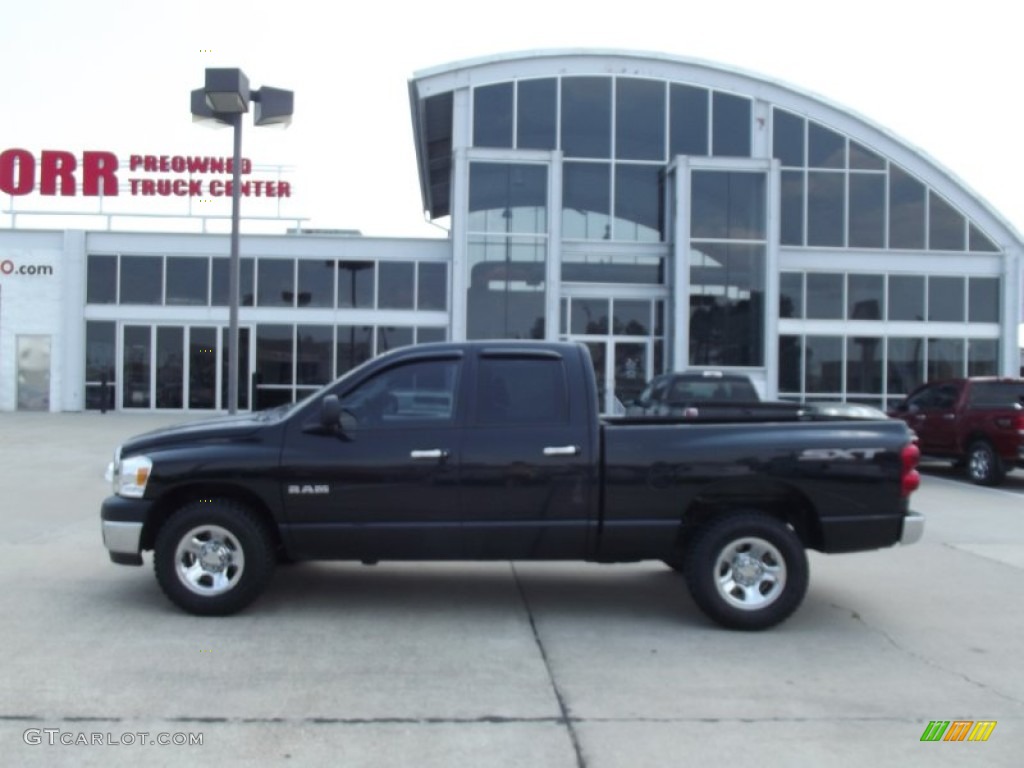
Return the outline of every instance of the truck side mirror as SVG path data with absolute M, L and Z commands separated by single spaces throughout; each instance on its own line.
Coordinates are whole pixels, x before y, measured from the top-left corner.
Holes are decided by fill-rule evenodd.
M 350 411 L 342 406 L 337 395 L 326 395 L 321 402 L 319 420 L 320 428 L 329 433 L 339 433 L 352 437 L 357 430 L 359 423 L 355 415 Z
M 320 418 L 320 423 L 324 428 L 332 431 L 338 429 L 341 425 L 342 408 L 339 399 L 337 395 L 332 394 L 324 397 L 321 403 Z

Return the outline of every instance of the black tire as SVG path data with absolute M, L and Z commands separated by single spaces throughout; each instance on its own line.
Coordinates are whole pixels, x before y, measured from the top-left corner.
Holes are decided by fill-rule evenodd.
M 991 444 L 985 440 L 977 440 L 969 446 L 968 451 L 966 465 L 968 475 L 972 482 L 979 485 L 992 486 L 1000 484 L 1005 477 L 1005 470 L 1003 463 Z
M 784 621 L 798 608 L 807 591 L 809 571 L 805 550 L 797 535 L 781 521 L 759 512 L 736 512 L 710 521 L 691 535 L 686 562 L 686 577 L 689 589 L 696 603 L 709 618 L 727 628 L 752 631 L 767 629 Z
M 187 612 L 199 615 L 230 615 L 250 604 L 265 588 L 274 570 L 276 555 L 272 539 L 264 524 L 244 505 L 229 498 L 190 502 L 171 516 L 158 533 L 154 549 L 154 570 L 159 585 L 169 599 Z

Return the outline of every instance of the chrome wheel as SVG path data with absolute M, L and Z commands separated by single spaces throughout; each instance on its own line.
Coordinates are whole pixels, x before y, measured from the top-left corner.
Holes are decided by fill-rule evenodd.
M 796 531 L 784 521 L 758 510 L 736 510 L 711 519 L 691 533 L 686 548 L 686 578 L 692 596 L 697 604 L 710 618 L 729 628 L 751 631 L 764 630 L 785 620 L 796 610 L 807 591 L 809 572 L 804 546 Z
M 154 545 L 154 570 L 161 589 L 173 603 L 193 614 L 225 616 L 237 612 L 252 602 L 264 589 L 273 573 L 277 545 L 269 523 L 244 504 L 234 499 L 209 498 L 188 502 L 172 514 L 157 533 Z
M 980 444 L 974 447 L 971 452 L 968 465 L 971 477 L 977 481 L 983 481 L 989 477 L 992 469 L 992 457 L 986 445 Z
M 782 594 L 786 584 L 787 573 L 785 561 L 779 550 L 768 541 L 755 537 L 744 537 L 731 542 L 720 552 L 714 565 L 714 577 L 718 593 L 729 605 L 742 610 L 758 610 L 774 603 Z
M 245 558 L 242 546 L 237 537 L 225 528 L 215 525 L 202 525 L 191 529 L 181 538 L 175 552 L 175 572 L 182 585 L 195 594 L 208 597 L 223 594 L 236 586 L 244 573 Z
M 996 454 L 994 448 L 986 441 L 977 441 L 970 446 L 968 454 L 967 465 L 968 475 L 974 483 L 984 485 L 996 485 L 1002 480 L 1005 472 L 1000 459 Z

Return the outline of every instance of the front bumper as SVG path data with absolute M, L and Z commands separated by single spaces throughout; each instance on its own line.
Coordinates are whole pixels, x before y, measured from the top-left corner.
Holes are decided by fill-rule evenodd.
M 909 545 L 915 543 L 921 539 L 924 533 L 925 521 L 924 515 L 909 510 L 904 520 L 900 541 L 901 545 Z
M 152 502 L 139 499 L 128 499 L 112 495 L 104 501 L 101 510 L 101 522 L 103 542 L 113 563 L 128 565 L 142 565 L 141 544 L 143 530 Z

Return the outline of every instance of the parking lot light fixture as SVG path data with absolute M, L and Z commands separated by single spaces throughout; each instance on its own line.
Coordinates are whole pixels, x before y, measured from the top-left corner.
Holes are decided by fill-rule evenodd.
M 233 130 L 232 195 L 231 237 L 229 271 L 228 402 L 228 413 L 235 414 L 238 407 L 239 336 L 238 323 L 240 276 L 239 236 L 242 158 L 241 151 L 242 115 L 249 111 L 250 102 L 256 103 L 254 121 L 256 125 L 281 125 L 285 127 L 290 123 L 294 106 L 294 95 L 292 91 L 267 86 L 251 92 L 248 77 L 238 68 L 207 68 L 204 87 L 191 91 L 191 111 L 193 120 L 231 125 Z

